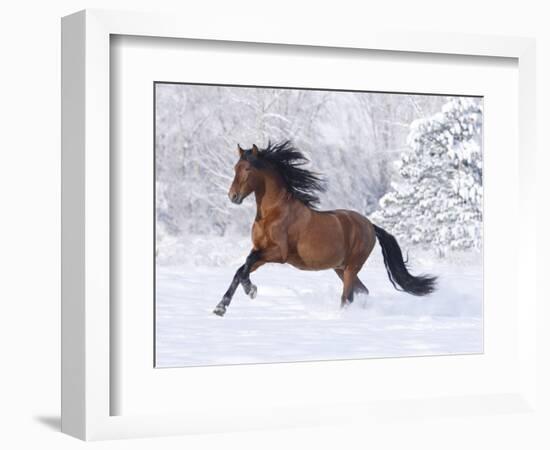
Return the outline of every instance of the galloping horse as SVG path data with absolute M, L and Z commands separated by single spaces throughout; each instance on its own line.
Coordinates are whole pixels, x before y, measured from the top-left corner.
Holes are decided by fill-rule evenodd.
M 237 271 L 227 291 L 213 312 L 220 316 L 224 315 L 239 284 L 243 286 L 245 293 L 252 298 L 256 297 L 257 287 L 250 282 L 249 274 L 267 263 L 287 263 L 301 270 L 319 270 L 334 269 L 343 283 L 341 306 L 345 306 L 353 301 L 354 293 L 369 293 L 368 289 L 357 276 L 371 252 L 377 238 L 382 250 L 384 262 L 389 279 L 395 288 L 419 296 L 430 294 L 435 288 L 436 277 L 427 276 L 414 276 L 409 273 L 400 248 L 395 238 L 383 229 L 373 224 L 363 215 L 351 210 L 317 211 L 314 206 L 319 202 L 318 193 L 324 191 L 324 184 L 318 175 L 302 167 L 309 160 L 288 141 L 269 145 L 261 150 L 255 145 L 246 151 L 237 145 L 239 159 L 235 167 L 235 176 L 228 194 L 232 203 L 239 204 L 251 193 L 255 194 L 257 210 L 252 230 L 253 247 L 244 264 Z

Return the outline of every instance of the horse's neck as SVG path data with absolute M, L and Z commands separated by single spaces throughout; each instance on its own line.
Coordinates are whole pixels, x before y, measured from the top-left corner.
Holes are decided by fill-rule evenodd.
M 288 201 L 288 192 L 282 180 L 276 177 L 265 177 L 263 184 L 255 192 L 257 211 L 256 218 L 259 219 L 279 210 L 282 214 L 282 210 Z

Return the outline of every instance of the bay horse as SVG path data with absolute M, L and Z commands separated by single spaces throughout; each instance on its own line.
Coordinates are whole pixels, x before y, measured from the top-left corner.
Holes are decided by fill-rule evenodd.
M 436 277 L 423 275 L 415 277 L 409 273 L 400 248 L 394 236 L 355 211 L 347 210 L 320 211 L 316 209 L 319 199 L 318 194 L 324 191 L 324 182 L 317 174 L 303 167 L 309 160 L 288 141 L 277 143 L 260 150 L 256 145 L 246 151 L 237 145 L 239 159 L 235 166 L 235 175 L 228 194 L 230 201 L 240 205 L 246 197 L 254 192 L 256 204 L 256 215 L 252 228 L 252 248 L 244 264 L 237 270 L 227 291 L 212 313 L 222 316 L 226 313 L 237 287 L 242 285 L 246 294 L 254 299 L 258 290 L 248 275 L 267 263 L 289 264 L 301 270 L 320 270 L 333 269 L 342 281 L 341 308 L 354 301 L 354 293 L 370 293 L 357 275 L 371 253 L 377 238 L 381 247 L 385 266 L 390 281 L 396 289 L 418 296 L 430 294 L 435 288 Z

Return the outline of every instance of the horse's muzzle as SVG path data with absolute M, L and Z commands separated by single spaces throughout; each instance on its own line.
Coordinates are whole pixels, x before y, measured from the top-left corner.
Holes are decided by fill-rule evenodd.
M 240 194 L 234 193 L 229 193 L 228 196 L 232 203 L 237 204 L 241 204 L 243 200 L 243 198 Z

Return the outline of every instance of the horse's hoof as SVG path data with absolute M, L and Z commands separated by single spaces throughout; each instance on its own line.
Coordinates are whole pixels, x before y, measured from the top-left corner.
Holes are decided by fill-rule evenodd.
M 249 297 L 252 299 L 254 299 L 257 295 L 257 289 L 256 285 L 252 284 L 249 292 L 248 293 Z
M 213 314 L 215 314 L 221 317 L 226 313 L 226 307 L 222 305 L 217 305 L 213 311 Z
M 347 300 L 342 302 L 341 303 L 340 308 L 342 309 L 346 309 L 350 306 L 352 302 L 351 302 Z

